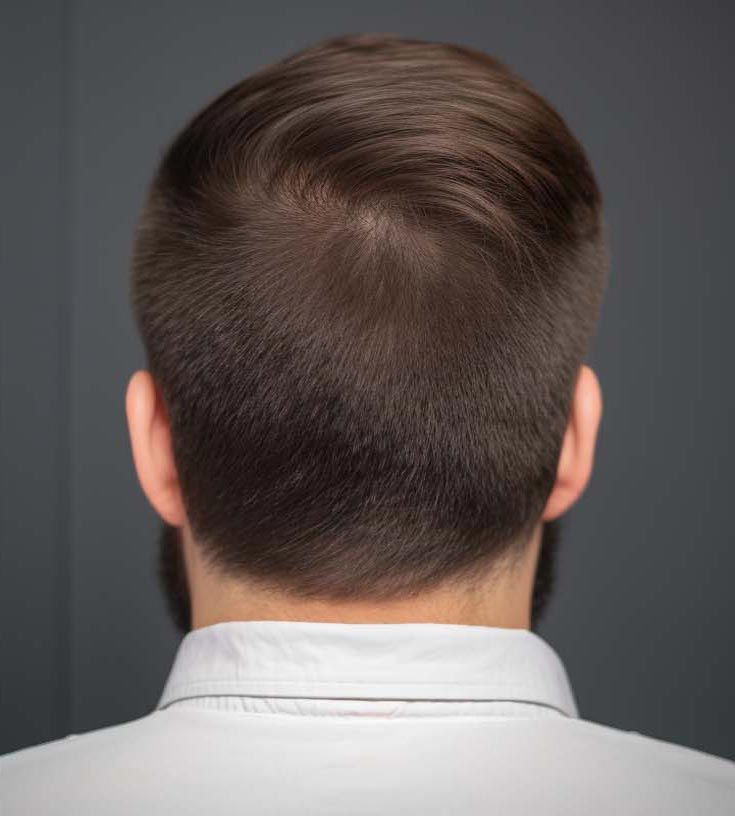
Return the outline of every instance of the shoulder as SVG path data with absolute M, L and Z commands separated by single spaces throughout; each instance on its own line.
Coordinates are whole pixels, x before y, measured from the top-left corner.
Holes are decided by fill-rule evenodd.
M 12 772 L 21 772 L 27 768 L 38 767 L 38 763 L 50 763 L 63 761 L 68 758 L 79 757 L 89 752 L 94 754 L 110 745 L 121 745 L 136 739 L 140 734 L 152 732 L 153 714 L 148 714 L 140 718 L 79 734 L 73 733 L 68 736 L 20 749 L 0 756 L 0 778 L 7 778 Z
M 585 776 L 602 785 L 624 785 L 644 798 L 657 796 L 672 801 L 678 796 L 695 803 L 699 799 L 735 803 L 735 762 L 709 753 L 635 732 L 619 729 L 583 719 L 565 719 L 556 723 L 560 738 L 553 741 L 573 759 L 569 764 L 586 771 Z
M 23 813 L 72 813 L 83 789 L 85 798 L 98 802 L 114 802 L 144 777 L 146 765 L 171 741 L 170 728 L 161 728 L 158 713 L 154 712 L 138 719 L 28 747 L 0 756 L 0 813 L 11 815 Z
M 722 777 L 726 781 L 735 784 L 735 761 L 676 743 L 663 740 L 634 731 L 627 731 L 588 720 L 580 719 L 571 719 L 566 722 L 575 739 L 583 743 L 588 741 L 613 756 L 622 753 L 632 761 L 644 760 L 663 767 L 675 767 L 681 770 L 689 770 Z
M 519 812 L 558 813 L 593 813 L 597 816 L 658 813 L 724 816 L 735 812 L 735 762 L 674 743 L 576 718 L 549 717 L 522 721 L 507 720 L 501 725 L 478 725 L 472 753 L 478 757 L 473 768 L 474 775 L 483 772 L 493 783 L 493 791 L 507 793 L 504 810 L 509 813 L 511 803 Z

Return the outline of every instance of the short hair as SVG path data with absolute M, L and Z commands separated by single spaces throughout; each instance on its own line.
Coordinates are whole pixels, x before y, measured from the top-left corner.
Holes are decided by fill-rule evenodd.
M 151 371 L 170 418 L 174 457 L 192 533 L 208 562 L 224 571 L 300 597 L 334 600 L 393 600 L 475 576 L 480 568 L 523 549 L 553 487 L 576 376 L 597 323 L 607 268 L 600 192 L 584 152 L 555 109 L 501 62 L 468 46 L 383 35 L 353 34 L 330 38 L 261 69 L 221 94 L 189 121 L 164 152 L 150 185 L 134 239 L 130 298 Z

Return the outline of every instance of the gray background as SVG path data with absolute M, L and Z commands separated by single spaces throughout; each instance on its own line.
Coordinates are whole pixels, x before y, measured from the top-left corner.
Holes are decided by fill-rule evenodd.
M 144 360 L 125 298 L 131 236 L 146 184 L 162 148 L 186 119 L 219 92 L 263 64 L 332 34 L 386 30 L 408 36 L 462 42 L 498 55 L 526 77 L 557 107 L 588 150 L 603 189 L 612 241 L 612 273 L 591 363 L 601 378 L 606 401 L 595 474 L 586 494 L 569 515 L 558 590 L 542 632 L 566 661 L 583 717 L 734 758 L 735 736 L 732 575 L 735 564 L 731 519 L 734 322 L 732 318 L 733 106 L 732 7 L 728 4 L 616 4 L 593 2 L 491 2 L 334 4 L 217 2 L 102 3 L 38 1 L 4 5 L 0 49 L 2 56 L 2 296 L 0 300 L 0 417 L 2 532 L 0 551 L 0 752 L 145 715 L 157 701 L 178 642 L 159 595 L 154 570 L 156 519 L 139 489 L 131 461 L 124 416 L 124 391 L 129 376 Z

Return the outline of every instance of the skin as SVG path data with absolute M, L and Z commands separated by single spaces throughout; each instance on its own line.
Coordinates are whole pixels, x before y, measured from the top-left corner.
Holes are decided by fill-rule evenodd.
M 381 604 L 354 602 L 348 604 L 299 599 L 218 572 L 206 562 L 192 534 L 181 493 L 172 450 L 170 425 L 162 398 L 150 372 L 141 369 L 133 374 L 126 390 L 125 407 L 134 465 L 144 494 L 162 520 L 180 531 L 191 609 L 191 628 L 195 629 L 221 622 L 243 620 L 287 620 L 362 623 L 430 622 L 531 629 L 532 598 L 544 523 L 558 519 L 572 507 L 586 488 L 592 473 L 597 436 L 602 413 L 602 393 L 594 370 L 583 364 L 579 369 L 558 464 L 556 480 L 543 511 L 521 556 L 476 576 L 471 583 L 445 585 L 416 598 Z

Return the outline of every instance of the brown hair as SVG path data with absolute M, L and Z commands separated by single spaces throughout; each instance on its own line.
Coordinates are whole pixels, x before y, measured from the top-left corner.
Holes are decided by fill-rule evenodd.
M 554 481 L 574 383 L 596 324 L 607 271 L 600 194 L 583 150 L 551 106 L 494 58 L 467 47 L 384 35 L 349 35 L 327 40 L 260 70 L 220 95 L 189 122 L 165 152 L 150 187 L 134 244 L 131 296 L 149 364 L 171 420 L 174 455 L 193 533 L 212 565 L 300 596 L 339 600 L 391 600 L 467 576 L 522 546 L 539 517 Z

